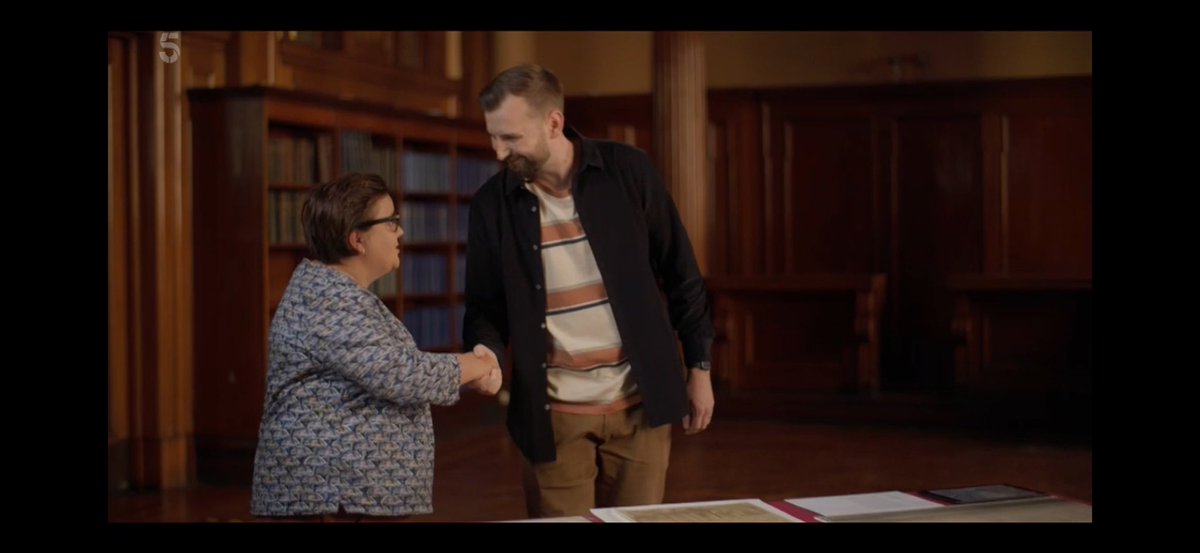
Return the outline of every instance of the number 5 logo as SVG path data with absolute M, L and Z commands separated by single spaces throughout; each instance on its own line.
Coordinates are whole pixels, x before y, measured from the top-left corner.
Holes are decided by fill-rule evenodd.
M 160 44 L 164 50 L 159 52 L 159 56 L 161 60 L 167 63 L 175 63 L 179 57 L 180 49 L 176 43 L 170 41 L 178 40 L 179 36 L 179 32 L 163 32 L 160 40 Z

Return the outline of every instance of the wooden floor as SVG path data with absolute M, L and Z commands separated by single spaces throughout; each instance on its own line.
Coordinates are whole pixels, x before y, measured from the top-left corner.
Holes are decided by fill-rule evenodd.
M 810 425 L 765 421 L 716 421 L 705 434 L 685 437 L 675 428 L 665 502 L 747 498 L 768 500 L 893 490 L 914 490 L 996 483 L 1006 483 L 1092 502 L 1092 453 L 1090 444 L 1058 440 L 988 436 L 961 431 L 941 431 L 875 426 Z M 521 457 L 500 423 L 438 437 L 433 514 L 413 517 L 414 522 L 509 520 L 526 517 L 520 484 Z M 188 490 L 159 493 L 126 493 L 110 496 L 108 503 L 109 522 L 249 522 L 250 488 L 199 486 Z

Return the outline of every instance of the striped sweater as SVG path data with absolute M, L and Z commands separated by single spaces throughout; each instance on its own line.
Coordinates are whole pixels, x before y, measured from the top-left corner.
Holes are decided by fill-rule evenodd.
M 531 183 L 525 186 L 539 198 L 541 229 L 541 254 L 545 278 L 546 306 L 546 325 L 549 335 L 546 365 L 549 398 L 552 410 L 581 414 L 603 414 L 617 411 L 639 403 L 637 387 L 615 322 L 605 287 L 570 192 L 557 196 Z

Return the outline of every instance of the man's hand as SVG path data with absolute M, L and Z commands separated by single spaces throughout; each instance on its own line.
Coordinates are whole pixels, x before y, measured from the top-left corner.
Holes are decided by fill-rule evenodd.
M 687 384 L 687 393 L 689 401 L 690 414 L 684 417 L 683 424 L 686 435 L 696 434 L 706 429 L 711 422 L 715 403 L 714 395 L 712 389 L 711 376 L 709 371 L 697 369 L 690 369 Z

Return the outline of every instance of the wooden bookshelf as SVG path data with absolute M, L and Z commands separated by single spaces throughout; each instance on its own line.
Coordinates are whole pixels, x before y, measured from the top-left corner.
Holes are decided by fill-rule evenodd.
M 400 268 L 371 287 L 412 332 L 420 348 L 427 351 L 461 351 L 462 282 L 459 275 L 465 252 L 466 207 L 474 190 L 499 168 L 481 124 L 298 92 L 261 87 L 189 90 L 193 124 L 195 259 L 195 425 L 198 478 L 211 482 L 248 482 L 263 407 L 270 321 L 295 267 L 308 254 L 298 217 L 306 193 L 313 185 L 352 171 L 381 174 L 391 190 L 398 209 L 404 216 L 405 239 Z

